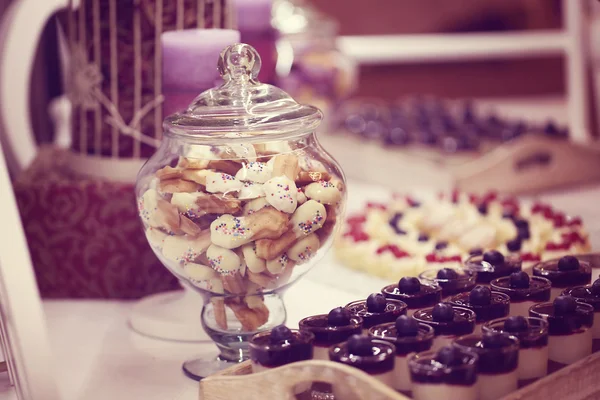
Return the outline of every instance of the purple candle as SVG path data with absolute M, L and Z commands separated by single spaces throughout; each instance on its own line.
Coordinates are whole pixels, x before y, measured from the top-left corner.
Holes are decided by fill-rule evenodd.
M 162 92 L 164 97 L 163 110 L 163 115 L 167 116 L 186 109 L 195 97 L 202 92 L 215 86 L 221 79 L 217 69 L 217 64 L 220 53 L 224 48 L 232 44 L 240 42 L 240 33 L 234 30 L 222 29 L 192 29 L 186 30 L 171 31 L 163 33 L 161 38 L 162 46 Z

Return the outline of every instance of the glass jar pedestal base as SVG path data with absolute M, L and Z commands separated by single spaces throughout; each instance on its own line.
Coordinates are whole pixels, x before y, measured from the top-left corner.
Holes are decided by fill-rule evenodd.
M 180 342 L 195 342 L 210 341 L 211 339 L 198 322 L 198 310 L 203 301 L 201 295 L 185 286 L 183 290 L 155 294 L 142 298 L 132 308 L 129 318 L 129 325 L 133 331 L 145 336 L 157 339 Z
M 249 321 L 253 319 L 252 314 L 254 310 L 245 307 L 242 312 L 238 309 L 237 313 L 233 311 L 238 303 L 249 300 L 238 297 L 214 297 L 205 304 L 202 311 L 202 326 L 218 348 L 220 353 L 216 358 L 187 360 L 182 367 L 185 374 L 192 379 L 199 380 L 248 359 L 249 355 L 249 342 L 252 336 L 258 332 L 268 330 L 285 323 L 287 315 L 281 296 L 277 292 L 259 296 L 262 307 L 261 313 L 269 314 L 265 322 L 251 331 L 247 329 Z M 217 323 L 219 311 L 223 311 L 223 306 L 225 311 L 225 318 L 227 329 L 223 329 L 223 323 Z M 254 304 L 251 300 L 249 304 Z
M 211 360 L 199 359 L 189 360 L 183 363 L 182 370 L 187 377 L 197 381 L 199 381 L 204 378 L 220 371 L 233 366 L 239 362 L 244 360 L 236 361 L 230 361 L 224 360 L 219 357 L 217 357 Z

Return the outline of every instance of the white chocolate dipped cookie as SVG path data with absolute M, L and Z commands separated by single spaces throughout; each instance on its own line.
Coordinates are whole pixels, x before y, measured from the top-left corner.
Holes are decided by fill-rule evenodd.
M 264 183 L 271 179 L 272 175 L 272 166 L 266 163 L 254 161 L 243 164 L 242 168 L 238 171 L 235 177 L 239 180 L 252 182 L 259 183 Z
M 327 213 L 324 205 L 314 200 L 310 200 L 305 203 L 296 209 L 291 219 L 293 232 L 294 231 L 297 237 L 301 237 L 309 235 L 322 227 L 327 217 Z
M 211 237 L 211 241 L 216 245 L 229 249 L 233 249 L 241 246 L 249 242 L 253 236 L 249 226 L 247 226 L 245 217 L 236 217 L 232 215 L 226 214 L 219 217 L 211 223 L 210 227 Z
M 202 264 L 189 262 L 183 265 L 183 270 L 185 274 L 192 283 L 199 284 L 203 283 L 212 279 L 218 278 L 218 274 L 215 270 L 208 266 Z
M 264 197 L 265 195 L 264 189 L 262 184 L 249 181 L 248 182 L 244 182 L 242 187 L 239 192 L 238 199 L 243 200 L 249 200 Z
M 269 204 L 266 199 L 267 198 L 261 197 L 246 202 L 243 208 L 243 215 L 246 216 L 258 211 L 268 206 L 269 206 Z
M 206 255 L 209 261 L 211 268 L 222 275 L 233 275 L 239 272 L 241 265 L 241 258 L 233 251 L 213 244 L 209 246 L 206 251 Z
M 299 264 L 309 261 L 314 255 L 320 247 L 320 241 L 318 236 L 313 233 L 299 240 L 289 248 L 287 252 L 287 256 L 293 261 Z
M 267 181 L 263 186 L 264 191 L 267 202 L 277 210 L 288 213 L 292 213 L 296 210 L 297 204 L 297 188 L 294 181 L 285 176 L 278 176 Z
M 193 262 L 204 253 L 210 244 L 210 239 L 208 235 L 203 235 L 197 238 L 194 238 L 186 236 L 176 236 L 167 236 L 163 242 L 162 253 L 165 258 L 180 263 Z
M 263 259 L 258 257 L 256 253 L 256 245 L 254 242 L 242 246 L 242 252 L 248 269 L 253 273 L 258 273 L 263 272 L 266 268 L 266 261 Z
M 288 257 L 284 252 L 278 257 L 272 260 L 266 262 L 266 267 L 269 272 L 274 275 L 280 274 L 287 268 L 291 268 L 294 263 Z
M 341 193 L 335 185 L 327 181 L 317 181 L 319 182 L 314 182 L 308 185 L 304 188 L 304 192 L 305 196 L 309 199 L 315 200 L 323 204 L 331 205 L 332 204 L 337 204 L 341 199 Z
M 206 177 L 206 191 L 210 193 L 226 193 L 238 191 L 242 189 L 243 183 L 235 178 L 234 176 L 224 173 L 213 172 Z
M 162 250 L 165 239 L 170 236 L 159 229 L 150 227 L 145 230 L 147 240 L 148 240 L 151 246 L 159 250 Z

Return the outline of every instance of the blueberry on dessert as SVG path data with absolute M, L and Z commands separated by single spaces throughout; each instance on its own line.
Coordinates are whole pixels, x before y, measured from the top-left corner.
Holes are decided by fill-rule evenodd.
M 476 316 L 474 312 L 468 309 L 460 307 L 456 307 L 449 303 L 443 302 L 435 305 L 434 307 L 418 310 L 414 313 L 413 317 L 417 322 L 429 325 L 434 329 L 435 335 L 433 348 L 437 349 L 449 344 L 456 338 L 474 332 L 476 321 Z
M 538 263 L 533 268 L 533 275 L 546 278 L 551 282 L 552 288 L 551 300 L 560 295 L 564 290 L 571 287 L 587 285 L 591 283 L 591 272 L 592 268 L 588 262 L 579 261 L 577 257 L 571 256 L 565 256 L 557 260 L 551 260 Z
M 510 274 L 521 270 L 521 259 L 518 255 L 510 254 L 506 256 L 496 250 L 485 251 L 482 255 L 473 255 L 466 260 L 465 264 L 465 268 L 470 271 L 477 273 L 477 283 L 484 284 L 488 284 L 494 279 L 501 277 L 510 275 Z
M 594 323 L 592 329 L 592 333 L 594 341 L 594 351 L 600 350 L 600 279 L 596 279 L 591 285 L 579 286 L 567 289 L 563 293 L 563 295 L 571 296 L 579 302 L 582 302 L 588 304 L 594 308 Z
M 499 399 L 518 388 L 519 340 L 514 336 L 507 333 L 493 331 L 489 331 L 481 335 L 469 335 L 458 339 L 453 343 L 456 347 L 464 351 L 468 351 L 478 354 L 478 359 L 477 363 L 478 369 L 478 376 L 480 384 L 480 399 Z
M 332 346 L 329 350 L 329 359 L 332 361 L 342 363 L 359 369 L 369 374 L 389 386 L 393 386 L 395 355 L 395 346 L 388 341 L 367 336 L 361 335 L 352 335 L 344 342 Z M 348 398 L 347 393 L 342 392 L 344 385 L 334 385 L 334 395 L 338 398 Z
M 410 358 L 408 363 L 412 386 L 412 397 L 418 400 L 458 399 L 465 400 L 477 400 L 479 392 L 477 381 L 477 365 L 478 357 L 475 353 L 462 350 L 454 346 L 447 346 L 436 351 L 430 351 L 416 354 Z
M 518 338 L 519 340 L 519 360 L 518 375 L 520 384 L 524 385 L 545 376 L 548 370 L 548 323 L 544 320 L 539 318 L 518 316 L 513 316 L 492 321 L 485 324 L 482 329 L 484 333 L 493 332 L 505 332 Z
M 250 358 L 252 362 L 252 369 L 254 373 L 262 371 L 266 369 L 277 367 L 298 361 L 309 360 L 313 358 L 313 347 L 314 335 L 308 331 L 291 330 L 283 325 L 274 328 L 270 331 L 261 332 L 253 336 L 249 343 Z
M 351 315 L 362 317 L 363 321 L 363 326 L 364 334 L 370 328 L 376 325 L 395 321 L 401 315 L 407 314 L 407 304 L 399 300 L 391 299 L 386 298 L 382 293 L 373 293 L 365 300 L 354 301 L 346 305 L 345 308 Z
M 454 306 L 467 308 L 473 311 L 476 315 L 476 319 L 477 325 L 476 332 L 479 331 L 482 324 L 491 320 L 508 316 L 510 307 L 510 299 L 506 294 L 491 291 L 487 286 L 476 286 L 470 293 L 462 293 L 453 297 L 450 301 Z
M 437 270 L 435 269 L 423 271 L 418 277 L 423 281 L 428 281 L 436 284 L 442 288 L 442 297 L 444 298 L 472 290 L 475 286 L 476 282 L 476 273 L 464 269 L 452 268 L 444 268 Z
M 385 298 L 399 300 L 407 304 L 407 311 L 410 316 L 417 309 L 432 306 L 441 300 L 442 292 L 441 287 L 434 283 L 423 283 L 414 277 L 404 277 L 396 284 L 388 285 L 381 290 Z
M 581 302 L 569 295 L 560 295 L 552 302 L 537 304 L 531 307 L 530 316 L 544 319 L 548 322 L 549 344 L 549 356 L 551 372 L 561 367 L 576 362 L 592 353 L 592 327 L 594 320 L 594 307 L 586 303 Z
M 549 301 L 551 294 L 551 282 L 545 278 L 535 276 L 530 278 L 528 274 L 523 271 L 513 273 L 507 277 L 497 278 L 490 283 L 492 290 L 503 293 L 509 296 L 510 300 L 510 314 L 515 315 L 528 316 L 530 307 L 535 304 Z
M 349 310 L 343 307 L 338 307 L 333 309 L 327 314 L 316 315 L 304 318 L 299 323 L 299 327 L 300 331 L 307 331 L 312 333 L 315 338 L 314 343 L 314 359 L 329 360 L 328 348 L 334 344 L 345 341 L 354 334 L 360 334 L 362 331 L 363 320 L 360 316 L 352 315 Z
M 369 336 L 373 338 L 384 340 L 394 344 L 396 351 L 393 386 L 397 391 L 409 392 L 411 388 L 410 377 L 408 373 L 407 364 L 409 355 L 429 350 L 432 346 L 434 337 L 434 331 L 431 326 L 417 322 L 416 320 L 405 315 L 403 315 L 397 318 L 395 322 L 376 325 L 369 330 Z

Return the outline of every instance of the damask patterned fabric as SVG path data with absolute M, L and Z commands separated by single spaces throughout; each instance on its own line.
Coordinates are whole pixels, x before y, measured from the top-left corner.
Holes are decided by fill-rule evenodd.
M 14 184 L 14 188 L 30 250 L 39 286 L 42 296 L 56 298 L 72 297 L 81 298 L 111 298 L 128 299 L 137 298 L 153 293 L 180 288 L 178 282 L 161 264 L 147 243 L 137 211 L 133 185 L 97 180 L 75 176 L 66 169 L 67 155 L 64 151 L 47 148 L 42 150 L 30 168 L 20 176 Z

